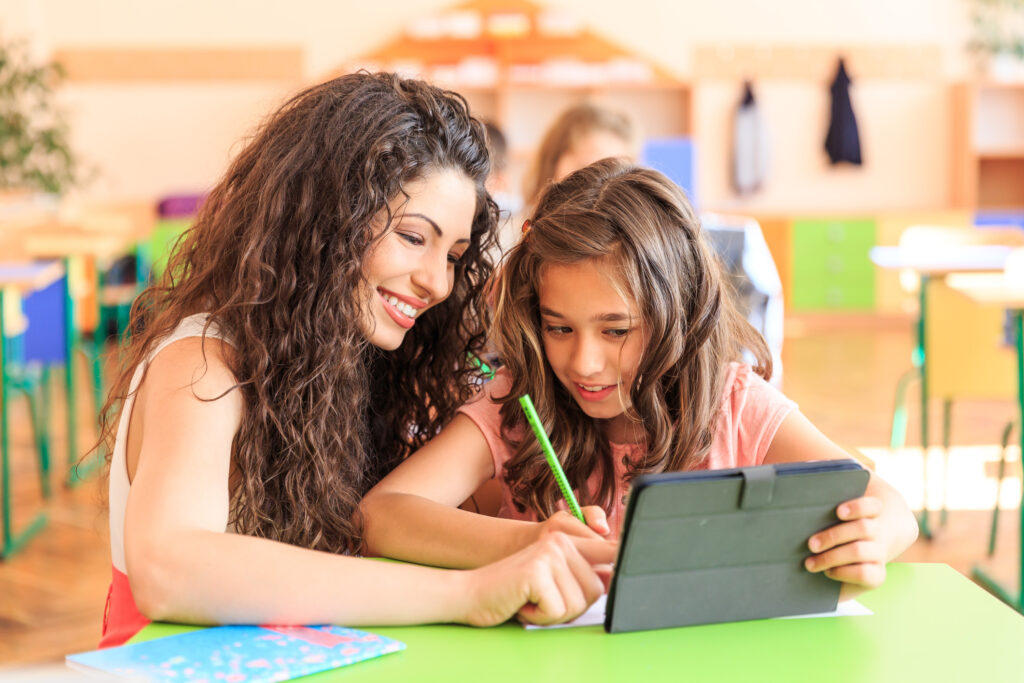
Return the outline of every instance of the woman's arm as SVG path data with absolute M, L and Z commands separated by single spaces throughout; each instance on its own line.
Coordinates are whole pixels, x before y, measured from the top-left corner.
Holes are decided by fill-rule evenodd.
M 130 424 L 129 472 L 132 476 L 125 521 L 125 550 L 128 575 L 137 606 L 150 619 L 200 623 L 291 623 L 400 624 L 455 621 L 484 625 L 498 623 L 519 612 L 523 618 L 545 623 L 573 618 L 601 593 L 601 581 L 567 538 L 554 535 L 499 563 L 471 572 L 456 572 L 328 554 L 259 538 L 227 533 L 231 442 L 240 422 L 243 405 L 222 355 L 229 350 L 219 342 L 205 341 L 209 367 L 204 367 L 198 338 L 173 343 L 153 360 L 139 393 Z
M 614 560 L 614 544 L 592 529 L 607 533 L 608 529 L 603 510 L 594 506 L 585 509 L 592 530 L 567 513 L 558 513 L 543 523 L 501 519 L 457 509 L 483 482 L 495 475 L 489 446 L 483 434 L 469 417 L 459 413 L 439 435 L 397 467 L 364 497 L 361 507 L 364 517 L 364 539 L 368 553 L 438 566 L 459 567 L 477 567 L 504 557 L 553 532 L 568 533 L 585 557 L 593 563 L 605 563 Z
M 863 497 L 840 504 L 836 514 L 842 522 L 811 537 L 807 544 L 813 555 L 805 562 L 809 571 L 823 571 L 827 576 L 843 583 L 842 600 L 881 584 L 885 577 L 885 564 L 899 555 L 916 540 L 918 531 L 914 515 L 899 492 L 872 471 Z M 793 411 L 782 422 L 769 448 L 764 463 L 774 463 L 849 458 L 849 454 L 825 436 L 801 413 Z

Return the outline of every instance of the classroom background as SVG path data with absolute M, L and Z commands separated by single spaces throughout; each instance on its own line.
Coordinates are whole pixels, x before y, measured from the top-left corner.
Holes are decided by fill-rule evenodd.
M 744 258 L 764 245 L 782 286 L 764 296 L 780 301 L 781 387 L 824 432 L 895 485 L 922 515 L 923 536 L 902 560 L 947 563 L 1019 606 L 1021 469 L 1018 376 L 1021 294 L 1011 286 L 985 300 L 971 276 L 987 273 L 1014 283 L 1012 250 L 1024 237 L 1024 6 L 1008 0 L 717 1 L 475 0 L 381 0 L 371 3 L 182 0 L 173 4 L 10 0 L 0 11 L 0 187 L 0 367 L 3 371 L 2 554 L 0 561 L 0 665 L 45 663 L 96 646 L 110 574 L 102 474 L 93 457 L 80 460 L 95 439 L 96 400 L 134 293 L 161 268 L 162 258 L 244 138 L 265 115 L 301 86 L 360 68 L 394 70 L 427 78 L 465 94 L 476 114 L 498 125 L 507 137 L 511 194 L 516 192 L 544 130 L 565 107 L 586 99 L 625 113 L 638 125 L 641 161 L 661 169 L 683 186 L 709 225 L 741 234 L 733 275 L 744 277 Z M 12 67 L 60 63 L 62 78 L 10 79 Z M 47 133 L 17 132 L 13 116 L 26 96 L 40 109 L 21 109 Z M 856 125 L 856 158 L 850 155 L 850 113 Z M 71 175 L 61 163 L 66 149 L 77 162 Z M 826 149 L 831 124 L 844 142 Z M 842 63 L 850 83 L 835 82 Z

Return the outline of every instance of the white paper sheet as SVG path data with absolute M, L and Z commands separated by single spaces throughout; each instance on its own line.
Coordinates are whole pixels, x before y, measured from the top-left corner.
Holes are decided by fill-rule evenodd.
M 534 630 L 583 626 L 603 625 L 604 621 L 606 608 L 606 595 L 602 595 L 599 599 L 594 602 L 589 609 L 582 614 L 575 620 L 570 622 L 548 626 L 543 626 L 532 624 L 523 624 L 527 630 Z M 830 612 L 796 615 L 777 618 L 782 619 L 812 618 L 873 615 L 872 611 L 856 600 L 848 600 L 838 604 L 836 610 Z

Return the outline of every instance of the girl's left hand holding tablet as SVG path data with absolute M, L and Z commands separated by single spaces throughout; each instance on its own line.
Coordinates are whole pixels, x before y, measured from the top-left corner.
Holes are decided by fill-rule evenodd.
M 886 565 L 914 542 L 918 532 L 915 518 L 902 496 L 889 484 L 871 471 L 864 496 L 838 504 L 836 513 L 840 522 L 808 538 L 808 547 L 813 554 L 805 560 L 805 567 L 811 572 L 824 572 L 826 576 L 842 583 L 839 600 L 846 600 L 882 584 L 886 576 Z M 801 413 L 793 411 L 782 421 L 764 459 L 765 464 L 848 458 L 849 454 L 825 436 Z
M 830 578 L 843 583 L 839 600 L 845 600 L 865 591 L 879 586 L 885 581 L 888 544 L 884 538 L 884 527 L 880 519 L 884 509 L 882 499 L 872 496 L 865 496 L 839 504 L 836 513 L 841 522 L 812 536 L 808 541 L 808 547 L 815 554 L 805 560 L 805 567 L 812 572 L 823 572 Z

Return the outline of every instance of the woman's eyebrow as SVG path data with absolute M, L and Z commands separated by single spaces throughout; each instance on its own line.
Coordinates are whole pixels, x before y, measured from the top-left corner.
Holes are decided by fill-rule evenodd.
M 438 224 L 432 218 L 420 213 L 408 213 L 403 215 L 403 217 L 414 217 L 422 219 L 431 226 L 438 237 L 443 237 L 443 232 Z M 468 243 L 471 241 L 467 238 L 456 240 L 456 243 Z

